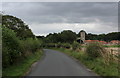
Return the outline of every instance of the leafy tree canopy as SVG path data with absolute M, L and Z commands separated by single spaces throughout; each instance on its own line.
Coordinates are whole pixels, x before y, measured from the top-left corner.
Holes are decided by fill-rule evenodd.
M 5 26 L 10 29 L 14 30 L 17 34 L 17 36 L 21 38 L 22 39 L 24 39 L 30 37 L 34 38 L 35 37 L 31 30 L 32 29 L 29 29 L 28 25 L 27 25 L 20 19 L 14 16 L 8 15 L 3 15 L 2 18 L 2 26 Z
M 51 33 L 44 38 L 44 41 L 48 43 L 48 42 L 52 43 L 50 42 L 55 43 L 60 43 L 58 42 L 65 43 L 72 43 L 75 39 L 76 41 L 77 36 L 75 32 L 73 32 L 70 30 L 65 30 L 60 33 L 55 33 L 51 34 Z

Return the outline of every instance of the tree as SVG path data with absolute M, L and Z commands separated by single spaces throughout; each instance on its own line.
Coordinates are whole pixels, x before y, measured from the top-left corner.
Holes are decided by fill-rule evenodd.
M 3 15 L 2 18 L 2 26 L 5 26 L 10 29 L 14 30 L 14 31 L 18 34 L 16 35 L 22 39 L 24 39 L 30 37 L 35 38 L 34 34 L 32 33 L 31 29 L 29 29 L 28 25 L 27 25 L 20 19 L 16 17 L 8 15 Z
M 3 33 L 2 38 L 2 50 L 3 48 L 2 53 L 2 55 L 3 59 L 2 57 L 3 61 L 2 59 L 3 67 L 6 67 L 14 63 L 15 63 L 17 58 L 20 57 L 21 51 L 19 43 L 19 40 L 17 36 L 16 38 L 16 33 L 12 30 L 7 28 L 4 26 L 2 26 L 2 35 Z
M 61 34 L 61 41 L 67 43 L 73 43 L 77 38 L 77 37 L 76 33 L 71 31 L 72 30 L 63 30 L 65 31 L 61 32 L 60 36 Z
M 60 33 L 55 33 L 51 34 L 51 33 L 44 38 L 44 42 L 49 43 L 60 43 L 58 42 L 63 43 L 71 43 L 76 40 L 77 37 L 75 32 L 73 32 L 70 30 L 65 30 Z
M 86 40 L 98 40 L 98 37 L 97 39 L 98 35 L 97 34 L 93 34 L 89 33 L 87 34 L 86 35 Z
M 120 40 L 120 32 L 114 32 L 106 34 L 105 39 L 105 41 L 118 40 Z

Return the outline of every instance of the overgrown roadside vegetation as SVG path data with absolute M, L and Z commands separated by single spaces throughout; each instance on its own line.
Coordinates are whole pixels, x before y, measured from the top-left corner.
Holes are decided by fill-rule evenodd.
M 41 40 L 36 38 L 35 36 L 26 24 L 20 19 L 16 17 L 7 15 L 4 15 L 2 19 L 2 27 L 1 25 L 2 29 L 2 74 L 3 78 L 8 78 L 12 76 L 13 77 L 18 78 L 25 75 L 25 74 L 29 69 L 33 63 L 40 59 L 40 58 L 43 54 L 41 46 L 42 42 Z
M 115 78 L 118 77 L 119 73 L 118 75 L 118 60 L 115 60 L 111 58 L 107 58 L 109 57 L 107 56 L 106 55 L 107 52 L 104 51 L 104 47 L 100 44 L 96 43 L 93 43 L 89 44 L 86 48 L 85 52 L 81 51 L 82 50 L 77 50 L 76 48 L 76 50 L 64 48 L 63 47 L 59 48 L 55 48 L 55 47 L 51 49 L 57 50 L 61 52 L 65 53 L 75 58 L 81 62 L 93 71 L 97 73 L 98 75 L 103 76 L 105 77 L 110 76 L 114 78 L 115 76 Z
M 31 55 L 26 57 L 24 60 L 19 63 L 16 63 L 16 64 L 4 69 L 3 73 L 3 77 L 6 78 L 7 76 L 7 78 L 11 76 L 14 76 L 14 78 L 18 78 L 22 76 L 24 76 L 28 73 L 25 72 L 29 72 L 29 68 L 30 69 L 32 64 L 40 59 L 43 54 L 41 50 L 38 50 L 35 54 L 31 54 Z

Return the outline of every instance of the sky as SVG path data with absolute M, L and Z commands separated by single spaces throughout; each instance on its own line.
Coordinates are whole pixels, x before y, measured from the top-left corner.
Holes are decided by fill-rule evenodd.
M 120 0 L 2 0 L 2 2 L 118 2 Z
M 77 33 L 81 30 L 85 30 L 87 33 L 100 34 L 104 33 L 117 32 L 118 30 L 118 3 L 116 2 L 3 2 L 2 5 L 2 11 L 6 14 L 12 15 L 17 17 L 21 19 L 27 24 L 28 24 L 30 29 L 32 30 L 35 35 L 43 35 L 45 36 L 50 33 L 56 33 L 60 32 L 64 30 L 71 30 Z

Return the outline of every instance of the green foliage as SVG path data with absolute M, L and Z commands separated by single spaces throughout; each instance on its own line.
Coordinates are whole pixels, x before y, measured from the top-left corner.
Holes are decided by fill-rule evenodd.
M 68 43 L 63 43 L 62 46 L 64 48 L 70 49 L 71 47 L 72 46 Z
M 109 33 L 106 35 L 104 40 L 107 41 L 116 40 L 120 40 L 120 32 L 111 32 L 113 33 Z
M 73 50 L 80 49 L 80 44 L 78 42 L 74 41 L 72 45 L 72 48 Z
M 42 46 L 46 48 L 65 48 L 70 49 L 72 47 L 71 44 L 67 43 L 46 43 L 48 44 L 43 43 Z
M 67 54 L 77 59 L 85 65 L 90 69 L 95 72 L 99 75 L 101 76 L 105 76 L 105 78 L 106 78 L 107 75 L 108 77 L 111 76 L 112 77 L 113 75 L 113 78 L 117 78 L 118 74 L 119 76 L 118 67 L 119 67 L 117 62 L 113 62 L 115 61 L 111 62 L 111 64 L 110 65 L 106 65 L 104 62 L 104 59 L 100 57 L 101 58 L 91 59 L 93 58 L 87 55 L 85 54 L 87 53 L 81 52 L 76 52 L 69 49 L 59 48 L 55 48 L 55 50 L 58 50 Z
M 47 43 L 49 44 L 45 44 L 45 47 L 50 48 L 55 47 L 56 44 L 54 43 Z
M 40 40 L 35 39 L 31 38 L 27 38 L 26 40 L 21 40 L 20 43 L 20 47 L 22 50 L 23 57 L 24 56 L 26 56 L 30 54 L 31 53 L 37 52 L 35 51 L 41 47 L 41 43 Z
M 31 30 L 22 20 L 16 17 L 8 15 L 3 15 L 2 18 L 2 35 L 3 33 L 2 38 L 2 48 L 3 62 L 2 60 L 3 64 L 3 68 L 5 68 L 14 64 L 18 62 L 17 61 L 26 56 L 30 55 L 30 54 L 35 52 L 36 50 L 40 48 L 41 44 L 41 40 L 37 40 L 33 34 Z
M 2 54 L 2 26 L 0 24 L 0 54 Z
M 73 32 L 69 30 L 63 30 L 65 31 L 61 32 L 61 38 L 62 42 L 69 43 L 73 43 L 73 41 L 75 41 L 77 37 L 75 32 Z
M 32 55 L 30 54 L 37 52 L 35 51 L 41 47 L 41 45 L 42 41 L 40 40 L 35 39 L 37 38 L 32 39 L 34 38 L 28 38 L 24 40 L 20 40 L 16 35 L 16 33 L 12 30 L 4 26 L 2 26 L 2 34 L 3 32 L 2 39 L 2 54 L 3 58 L 1 59 L 3 59 L 2 64 L 3 62 L 3 68 L 9 67 L 10 66 L 18 62 L 18 60 L 21 60 L 21 58 L 27 57 L 28 55 Z
M 3 59 L 2 57 L 3 61 L 3 67 L 5 67 L 9 65 L 14 63 L 19 56 L 20 58 L 21 48 L 20 50 L 19 40 L 16 36 L 16 33 L 13 31 L 9 29 L 4 26 L 2 28 L 2 35 L 3 33 L 2 38 L 2 42 L 3 54 L 2 52 Z
M 4 68 L 2 73 L 3 77 L 4 78 L 6 77 L 3 76 L 9 76 L 7 78 L 9 78 L 10 76 L 10 78 L 14 76 L 14 78 L 20 78 L 18 77 L 22 78 L 20 77 L 25 75 L 25 74 L 30 68 L 33 63 L 37 61 L 41 58 L 43 54 L 42 50 L 37 50 L 35 53 L 35 54 L 30 55 L 25 58 L 27 59 L 25 59 L 21 62 L 20 62 L 17 64 L 13 65 L 8 68 Z
M 102 52 L 104 52 L 104 49 L 102 45 L 98 43 L 91 43 L 87 45 L 86 49 L 86 53 L 91 57 L 95 58 L 100 57 Z
M 18 76 L 23 75 L 28 69 L 33 62 L 37 59 L 39 59 L 38 55 L 39 56 L 43 55 L 40 53 L 38 54 L 37 50 L 41 48 L 42 40 L 39 39 L 39 40 L 34 36 L 32 32 L 28 27 L 21 19 L 11 16 L 4 15 L 2 20 L 3 20 L 2 27 L 1 24 L 0 26 L 0 30 L 1 30 L 1 26 L 2 28 L 2 43 L 1 41 L 0 40 L 0 45 L 1 47 L 1 42 L 2 44 L 2 64 L 3 70 L 2 68 L 4 76 L 13 76 L 11 75 Z M 1 31 L 0 32 L 1 34 Z M 29 57 L 31 58 L 28 58 Z
M 73 43 L 73 41 L 75 41 L 77 37 L 75 32 L 73 32 L 69 30 L 65 30 L 60 33 L 56 33 L 52 34 L 51 33 L 44 38 L 44 42 L 47 43 L 59 43 L 57 42 L 64 43 Z
M 62 47 L 62 43 L 58 42 L 60 43 L 57 43 L 57 48 L 61 48 Z
M 119 35 L 120 37 L 120 32 L 113 32 L 106 34 L 102 34 L 96 35 L 98 34 L 92 34 L 90 33 L 86 34 L 86 40 L 100 40 L 107 41 L 116 40 L 120 40 Z
M 32 32 L 31 29 L 29 29 L 28 25 L 27 25 L 20 19 L 16 17 L 8 15 L 3 15 L 2 18 L 2 26 L 5 26 L 10 29 L 15 31 L 17 36 L 21 38 L 21 39 L 30 38 L 32 37 L 33 39 L 35 37 Z

